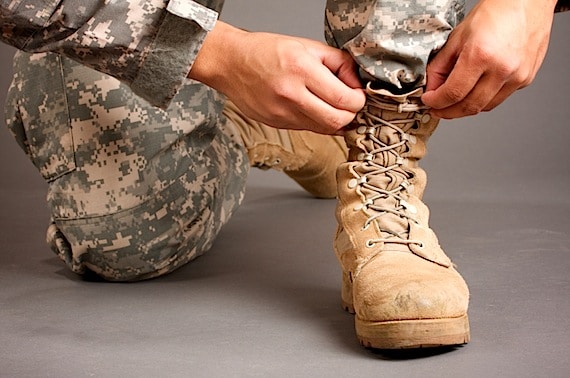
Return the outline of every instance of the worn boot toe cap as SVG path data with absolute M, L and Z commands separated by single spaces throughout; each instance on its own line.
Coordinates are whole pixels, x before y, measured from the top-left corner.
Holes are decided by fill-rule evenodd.
M 380 322 L 384 321 L 453 318 L 464 316 L 467 312 L 469 293 L 466 283 L 453 267 L 446 268 L 405 252 L 384 252 L 365 265 L 355 280 L 353 289 L 355 310 L 358 317 L 364 320 Z

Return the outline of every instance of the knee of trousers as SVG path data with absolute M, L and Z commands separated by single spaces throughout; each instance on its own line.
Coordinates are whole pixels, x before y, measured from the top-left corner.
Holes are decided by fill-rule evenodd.
M 188 197 L 183 188 L 171 187 L 155 197 L 135 207 L 118 213 L 81 219 L 53 220 L 47 231 L 47 241 L 50 247 L 73 272 L 83 275 L 90 271 L 108 281 L 135 281 L 153 278 L 169 273 L 206 252 L 212 245 L 222 225 L 216 213 L 217 200 L 212 193 L 204 192 L 200 193 L 200 207 L 191 201 L 197 197 Z
M 206 154 L 211 156 L 207 179 L 196 180 L 197 169 L 191 169 L 167 187 L 157 192 L 145 201 L 128 209 L 109 214 L 93 216 L 87 214 L 79 218 L 69 219 L 54 218 L 47 231 L 47 244 L 71 270 L 81 275 L 92 272 L 108 281 L 137 281 L 158 277 L 171 272 L 200 256 L 210 249 L 224 224 L 230 219 L 243 200 L 248 169 L 245 153 L 226 133 L 220 133 L 213 141 Z M 234 143 L 236 148 L 227 148 Z
M 77 219 L 54 219 L 47 229 L 47 243 L 72 272 L 82 275 L 91 272 L 108 281 L 137 281 L 154 278 L 171 272 L 200 256 L 210 249 L 221 229 L 241 204 L 245 185 L 245 176 L 211 182 L 204 186 L 197 187 L 194 183 L 187 181 L 191 174 L 179 178 L 176 182 L 146 201 L 132 208 L 111 214 L 99 216 L 88 216 Z

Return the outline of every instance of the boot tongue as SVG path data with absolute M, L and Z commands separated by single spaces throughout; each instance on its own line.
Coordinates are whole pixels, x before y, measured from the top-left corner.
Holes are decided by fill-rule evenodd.
M 409 220 L 390 211 L 397 211 L 401 206 L 400 200 L 396 196 L 400 195 L 401 184 L 405 179 L 405 175 L 401 169 L 397 168 L 380 175 L 369 175 L 368 184 L 373 187 L 380 188 L 387 192 L 391 192 L 394 194 L 383 194 L 366 187 L 362 187 L 362 193 L 369 199 L 375 198 L 371 206 L 374 207 L 369 211 L 374 211 L 383 214 L 375 220 L 381 232 L 382 238 L 389 239 L 403 239 L 405 240 L 409 238 Z M 408 245 L 401 243 L 384 243 L 392 250 L 409 251 Z M 381 210 L 386 209 L 386 211 Z
M 382 174 L 372 174 L 368 176 L 368 182 L 371 186 L 379 188 L 392 193 L 391 195 L 382 196 L 374 201 L 374 206 L 378 208 L 385 208 L 396 212 L 402 205 L 396 196 L 402 197 L 402 183 L 408 179 L 408 175 L 402 167 L 402 154 L 407 152 L 407 146 L 404 144 L 398 146 L 402 141 L 402 132 L 392 127 L 384 126 L 386 127 L 379 127 L 375 137 L 388 147 L 393 145 L 394 147 L 375 154 L 374 163 L 384 168 L 394 167 Z M 386 239 L 409 239 L 409 220 L 405 217 L 393 213 L 388 211 L 376 220 L 381 231 L 382 229 L 382 237 Z M 396 119 L 407 119 L 411 115 L 383 110 L 378 113 L 384 120 L 389 121 Z M 392 243 L 386 242 L 385 246 L 391 250 L 408 252 L 410 249 L 408 245 L 403 243 Z M 373 198 L 379 194 L 370 189 L 367 193 L 367 198 Z M 409 128 L 409 121 L 404 124 L 400 124 L 401 129 Z M 370 172 L 378 169 L 372 166 L 365 169 Z M 395 232 L 398 236 L 391 234 Z M 372 148 L 377 148 L 380 146 L 375 146 Z M 392 233 L 385 231 L 390 230 Z

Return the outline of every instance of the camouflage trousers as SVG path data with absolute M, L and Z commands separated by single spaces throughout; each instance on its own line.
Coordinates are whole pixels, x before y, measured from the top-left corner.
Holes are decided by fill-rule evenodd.
M 333 46 L 344 49 L 351 53 L 360 68 L 360 74 L 364 82 L 373 82 L 378 86 L 389 90 L 393 93 L 404 93 L 425 85 L 427 63 L 431 56 L 443 46 L 452 30 L 464 17 L 464 0 L 365 0 L 361 1 L 349 0 L 327 0 L 325 19 L 325 36 L 328 43 Z
M 46 235 L 49 245 L 71 270 L 80 274 L 91 271 L 109 281 L 130 281 L 151 278 L 170 272 L 208 250 L 222 226 L 234 212 L 242 200 L 249 166 L 246 153 L 237 134 L 222 114 L 223 102 L 216 92 L 199 83 L 187 82 L 166 111 L 153 107 L 133 94 L 129 88 L 112 78 L 54 54 L 34 54 L 18 53 L 14 62 L 14 77 L 7 101 L 7 123 L 18 142 L 48 183 L 47 201 L 52 219 Z

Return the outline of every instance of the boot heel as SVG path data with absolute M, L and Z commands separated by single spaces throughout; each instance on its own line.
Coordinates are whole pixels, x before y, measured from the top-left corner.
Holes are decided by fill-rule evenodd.
M 342 279 L 341 298 L 341 302 L 343 309 L 352 314 L 356 313 L 355 312 L 353 304 L 352 284 L 349 273 L 343 272 Z

